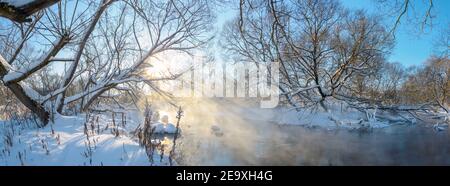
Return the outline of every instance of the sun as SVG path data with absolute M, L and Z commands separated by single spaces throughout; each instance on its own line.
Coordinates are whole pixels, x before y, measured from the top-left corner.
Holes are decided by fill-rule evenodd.
M 188 69 L 190 64 L 191 64 L 190 56 L 185 53 L 177 51 L 167 51 L 160 53 L 152 57 L 148 62 L 151 66 L 146 71 L 147 75 L 149 75 L 152 77 L 167 77 L 167 75 L 170 75 L 180 73 L 184 70 Z
M 193 59 L 191 55 L 178 51 L 165 51 L 158 54 L 150 58 L 147 62 L 150 66 L 143 70 L 143 76 L 147 79 L 152 81 L 154 85 L 158 86 L 159 89 L 170 92 L 177 89 L 179 85 L 178 80 L 182 79 L 186 75 L 191 68 Z M 152 94 L 153 91 L 147 87 L 145 92 L 149 95 Z M 183 77 L 179 76 L 183 75 Z

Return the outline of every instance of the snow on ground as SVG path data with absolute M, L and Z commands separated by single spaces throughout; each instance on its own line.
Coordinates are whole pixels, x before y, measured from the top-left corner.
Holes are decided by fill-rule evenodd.
M 125 121 L 121 119 L 121 115 L 116 115 L 113 123 L 112 115 L 93 115 L 90 120 L 96 122 L 85 122 L 86 115 L 82 115 L 75 117 L 57 116 L 54 122 L 41 129 L 25 127 L 23 124 L 19 125 L 6 121 L 0 121 L 0 135 L 4 139 L 0 139 L 0 165 L 92 165 L 96 166 L 103 165 L 107 166 L 112 165 L 169 165 L 168 154 L 166 149 L 166 154 L 161 154 L 160 150 L 154 151 L 152 161 L 147 154 L 145 148 L 140 146 L 137 139 L 133 138 L 130 133 L 140 123 L 139 119 L 129 119 L 135 117 L 132 112 Z
M 151 142 L 164 144 L 167 149 L 158 149 L 149 155 L 145 148 L 139 145 L 138 139 L 132 134 L 143 122 L 143 118 L 139 112 L 135 110 L 124 111 L 126 113 L 123 117 L 120 113 L 112 115 L 99 114 L 90 116 L 80 115 L 75 117 L 57 116 L 54 122 L 41 129 L 26 126 L 34 124 L 30 121 L 24 121 L 27 125 L 0 120 L 0 165 L 169 165 L 169 159 L 167 155 L 170 149 L 170 142 L 165 141 L 166 137 Z M 204 106 L 207 104 L 200 104 L 199 115 L 190 115 L 206 121 L 209 116 L 232 120 L 234 116 L 239 118 L 235 121 L 245 120 L 267 122 L 282 125 L 295 125 L 307 127 L 317 127 L 331 130 L 342 128 L 351 130 L 358 129 L 367 129 L 388 127 L 396 123 L 406 123 L 397 116 L 375 110 L 370 110 L 365 113 L 355 110 L 347 109 L 342 106 L 331 106 L 328 112 L 317 109 L 304 109 L 300 111 L 283 107 L 272 109 L 263 109 L 255 107 L 247 107 L 240 105 L 217 102 L 216 105 Z M 167 121 L 156 121 L 151 124 L 160 135 L 167 135 L 175 133 L 177 127 Z M 212 123 L 208 128 L 215 136 L 223 136 L 221 122 Z M 436 130 L 448 130 L 448 124 L 438 123 L 433 126 Z M 219 109 L 211 113 L 212 108 Z M 243 130 L 255 130 L 244 127 Z

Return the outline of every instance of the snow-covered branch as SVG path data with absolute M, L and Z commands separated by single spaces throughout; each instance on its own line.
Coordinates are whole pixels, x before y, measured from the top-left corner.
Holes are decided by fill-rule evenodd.
M 60 87 L 61 88 L 68 86 L 72 81 L 74 77 L 74 75 L 78 66 L 85 47 L 88 40 L 95 28 L 100 18 L 109 5 L 110 5 L 117 0 L 103 0 L 102 4 L 100 5 L 91 21 L 87 30 L 84 34 L 82 40 L 79 45 L 74 61 L 69 68 L 69 70 L 66 74 Z M 64 106 L 65 100 L 64 102 L 66 90 L 65 88 L 64 91 L 59 94 L 57 98 L 57 112 L 62 112 L 62 110 Z
M 17 98 L 19 100 L 28 108 L 36 114 L 44 125 L 48 123 L 49 117 L 49 112 L 47 112 L 45 108 L 39 103 L 35 100 L 39 97 L 39 94 L 35 91 L 27 86 L 19 82 L 20 83 L 13 83 L 15 82 L 11 83 L 5 84 L 9 89 Z M 3 78 L 12 68 L 6 60 L 0 54 L 0 78 L 3 79 Z
M 0 0 L 0 17 L 5 17 L 12 20 L 16 22 L 29 22 L 31 21 L 28 17 L 33 14 L 54 4 L 60 1 L 61 0 Z
M 16 71 L 12 71 L 3 77 L 3 81 L 7 84 L 8 83 L 17 82 L 21 81 L 25 79 L 32 74 L 41 69 L 50 63 L 52 59 L 69 41 L 69 38 L 70 37 L 66 36 L 59 39 L 54 43 L 52 48 L 45 54 L 37 60 L 34 62 L 26 66 L 21 69 Z

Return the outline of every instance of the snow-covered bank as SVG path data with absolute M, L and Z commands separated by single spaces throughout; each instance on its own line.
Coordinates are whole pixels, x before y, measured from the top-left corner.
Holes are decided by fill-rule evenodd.
M 417 122 L 415 118 L 409 115 L 405 115 L 396 114 L 375 109 L 369 109 L 365 112 L 355 109 L 347 107 L 345 104 L 341 104 L 329 105 L 328 111 L 318 108 L 304 108 L 297 110 L 287 107 L 280 106 L 280 107 L 272 109 L 264 109 L 256 107 L 244 107 L 235 103 L 229 104 L 222 103 L 221 105 L 227 105 L 227 110 L 233 110 L 232 112 L 237 114 L 241 117 L 249 120 L 262 121 L 269 121 L 272 123 L 279 125 L 292 125 L 316 128 L 323 128 L 328 130 L 339 129 L 357 130 L 358 129 L 370 129 L 383 128 L 398 124 L 413 124 Z M 226 118 L 226 114 L 218 113 L 220 115 L 224 115 Z
M 393 125 L 404 124 L 415 124 L 419 122 L 426 124 L 430 124 L 434 126 L 434 128 L 440 131 L 448 129 L 448 116 L 443 116 L 439 118 L 434 118 L 424 117 L 420 119 L 408 113 L 404 114 L 392 112 L 388 112 L 375 109 L 369 109 L 364 112 L 355 109 L 347 108 L 332 107 L 328 112 L 315 110 L 305 109 L 298 111 L 293 109 L 281 108 L 277 108 L 277 114 L 272 119 L 273 122 L 282 125 L 295 125 L 309 127 L 316 127 L 325 128 L 329 130 L 343 128 L 351 130 L 360 129 L 372 129 L 389 127 Z
M 372 113 L 364 113 L 357 111 L 346 111 L 342 112 L 340 111 L 332 110 L 328 112 L 312 112 L 308 110 L 302 111 L 298 111 L 290 109 L 280 109 L 280 114 L 273 121 L 278 121 L 277 123 L 281 125 L 296 125 L 308 127 L 319 127 L 329 129 L 343 128 L 350 129 L 362 129 L 383 128 L 391 126 L 393 123 L 378 118 Z
M 57 116 L 54 122 L 41 129 L 25 127 L 24 125 L 16 125 L 8 121 L 0 121 L 0 135 L 3 139 L 0 147 L 1 151 L 0 156 L 0 165 L 92 165 L 96 166 L 105 165 L 140 165 L 144 166 L 149 165 L 169 165 L 168 150 L 162 150 L 157 148 L 150 156 L 144 147 L 140 146 L 139 141 L 130 133 L 137 127 L 140 122 L 138 117 L 133 115 L 124 121 L 121 115 L 116 115 L 114 118 L 110 115 L 93 115 L 89 117 L 88 122 L 86 122 L 86 115 L 81 115 L 76 117 Z

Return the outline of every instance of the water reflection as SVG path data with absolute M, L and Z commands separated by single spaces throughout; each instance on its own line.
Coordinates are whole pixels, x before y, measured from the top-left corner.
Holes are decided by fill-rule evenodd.
M 177 150 L 183 155 L 180 164 L 189 165 L 450 165 L 450 140 L 448 131 L 438 133 L 428 127 L 422 125 L 410 126 L 405 125 L 382 129 L 378 129 L 371 132 L 362 132 L 342 130 L 328 131 L 321 129 L 311 129 L 295 126 L 278 126 L 274 125 L 270 132 L 264 131 L 257 138 L 253 138 L 225 133 L 222 137 L 212 135 L 208 140 L 197 138 L 194 133 L 185 134 L 179 139 L 182 143 Z M 238 138 L 245 140 L 252 140 L 244 144 L 233 143 Z
M 176 158 L 178 164 L 185 165 L 450 165 L 450 134 L 449 130 L 438 132 L 432 128 L 432 124 L 396 125 L 391 127 L 369 131 L 328 130 L 319 128 L 308 128 L 297 126 L 280 125 L 261 119 L 257 116 L 253 117 L 243 117 L 242 111 L 223 105 L 212 104 L 206 107 L 202 102 L 203 107 L 185 109 L 187 117 L 183 118 L 182 127 L 183 132 L 177 141 Z M 165 141 L 172 143 L 173 136 L 165 136 Z

